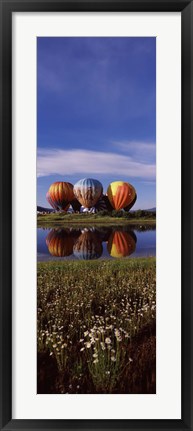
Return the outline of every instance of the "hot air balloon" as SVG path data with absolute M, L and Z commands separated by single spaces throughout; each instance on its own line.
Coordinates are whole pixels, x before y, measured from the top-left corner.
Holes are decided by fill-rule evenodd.
M 70 205 L 70 201 L 74 200 L 73 186 L 71 183 L 65 182 L 54 182 L 50 187 L 48 191 L 49 195 L 50 198 L 54 205 L 58 207 L 60 210 L 67 211 Z
M 107 248 L 109 253 L 112 257 L 119 258 L 123 257 L 128 256 L 134 252 L 136 247 L 136 237 L 134 233 L 132 232 L 119 231 L 115 231 L 114 233 L 113 231 L 108 241 Z
M 128 206 L 124 207 L 124 210 L 128 212 L 133 206 L 135 203 L 137 199 L 137 194 L 135 194 L 135 196 L 133 200 Z
M 94 207 L 96 211 L 97 212 L 104 211 L 106 210 L 107 212 L 107 208 L 104 198 L 103 200 L 103 196 L 101 196 Z
M 46 193 L 46 198 L 51 207 L 55 210 L 59 210 L 60 209 L 56 206 L 58 205 L 55 205 L 51 198 L 49 194 L 49 192 Z
M 70 203 L 72 207 L 75 212 L 78 211 L 80 211 L 81 205 L 77 199 L 75 197 Z
M 87 213 L 91 214 L 92 213 L 96 213 L 96 211 L 95 207 L 86 208 L 83 206 L 81 206 L 80 209 L 80 213 Z
M 109 200 L 114 209 L 119 210 L 124 208 L 131 204 L 131 203 L 134 199 L 136 194 L 134 187 L 130 184 L 126 182 L 120 181 L 115 181 L 117 182 L 113 182 L 108 186 L 107 193 Z
M 74 246 L 73 251 L 74 255 L 79 259 L 88 260 L 94 259 L 98 259 L 102 254 L 103 250 L 102 243 L 98 238 L 95 232 L 85 229 L 81 235 L 79 237 Z
M 108 211 L 110 212 L 114 209 L 109 200 L 109 199 L 107 195 L 103 195 L 103 198 L 104 200 Z
M 113 208 L 109 201 L 108 196 L 104 195 L 102 195 L 99 199 L 95 205 L 96 212 L 104 211 L 104 210 L 108 211 L 112 211 L 113 209 Z
M 73 249 L 74 241 L 73 237 L 68 230 L 60 229 L 52 229 L 49 233 L 46 239 L 46 243 L 49 251 L 52 256 L 59 257 L 63 257 L 71 255 L 73 253 Z
M 90 178 L 84 178 L 86 179 L 82 179 L 75 184 L 74 187 L 74 194 L 75 196 L 81 204 L 83 206 L 86 208 L 90 208 L 94 206 L 95 205 L 102 194 L 103 190 L 102 184 L 97 180 Z

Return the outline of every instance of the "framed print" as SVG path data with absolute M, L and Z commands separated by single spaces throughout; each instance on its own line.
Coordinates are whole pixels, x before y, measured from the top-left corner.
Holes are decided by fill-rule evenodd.
M 66 429 L 192 429 L 192 364 L 191 311 L 192 201 L 191 152 L 192 117 L 192 1 L 116 2 L 18 1 L 9 2 L 1 0 L 1 7 L 1 179 L 1 231 L 2 235 L 1 264 L 1 429 Z

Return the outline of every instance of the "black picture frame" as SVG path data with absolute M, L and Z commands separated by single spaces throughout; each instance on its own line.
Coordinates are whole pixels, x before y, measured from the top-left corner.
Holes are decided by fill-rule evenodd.
M 112 430 L 116 429 L 123 430 L 193 430 L 193 403 L 192 392 L 193 388 L 192 355 L 192 332 L 193 328 L 192 321 L 193 300 L 192 289 L 193 272 L 192 255 L 192 231 L 193 155 L 193 27 L 193 1 L 181 0 L 121 0 L 95 0 L 79 1 L 51 0 L 11 0 L 0 0 L 0 28 L 1 34 L 0 57 L 0 116 L 1 120 L 0 129 L 1 136 L 0 145 L 0 170 L 1 174 L 0 185 L 0 227 L 1 231 L 0 268 L 1 279 L 0 290 L 0 305 L 1 309 L 0 330 L 0 402 L 1 416 L 0 420 L 1 430 L 56 430 L 60 429 L 67 430 Z M 172 12 L 176 11 L 181 12 L 182 22 L 182 224 L 181 228 L 182 238 L 182 419 L 178 420 L 48 420 L 12 420 L 12 288 L 12 84 L 12 13 L 17 11 L 26 12 L 83 11 L 102 11 L 123 12 L 127 11 L 144 12 Z M 175 238 L 179 237 L 178 231 Z

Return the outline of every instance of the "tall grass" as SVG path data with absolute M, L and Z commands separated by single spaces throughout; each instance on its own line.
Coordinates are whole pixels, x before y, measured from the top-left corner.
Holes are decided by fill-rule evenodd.
M 145 259 L 90 261 L 47 262 L 38 264 L 38 392 L 57 393 L 155 393 L 155 264 L 155 258 Z

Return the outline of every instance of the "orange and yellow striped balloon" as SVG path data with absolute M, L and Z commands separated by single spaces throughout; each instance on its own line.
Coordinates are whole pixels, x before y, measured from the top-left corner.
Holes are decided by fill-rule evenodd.
M 67 182 L 54 182 L 50 187 L 48 191 L 48 193 L 50 197 L 53 202 L 60 210 L 67 211 L 70 205 L 70 201 L 74 200 L 73 186 L 71 183 Z
M 131 208 L 132 208 L 135 203 L 137 199 L 137 194 L 135 194 L 135 196 L 133 200 L 128 206 L 124 207 L 124 210 L 128 212 L 128 210 L 129 212 Z
M 116 231 L 111 234 L 111 235 L 108 241 L 108 243 L 107 248 L 109 253 L 112 257 L 119 258 L 123 257 L 128 256 L 134 252 L 136 247 L 136 241 L 135 236 L 127 232 L 121 231 Z
M 119 210 L 124 208 L 130 204 L 134 199 L 136 195 L 136 191 L 132 185 L 126 182 L 122 181 L 116 181 L 114 182 L 113 182 L 108 186 L 107 193 L 109 200 L 114 209 Z

